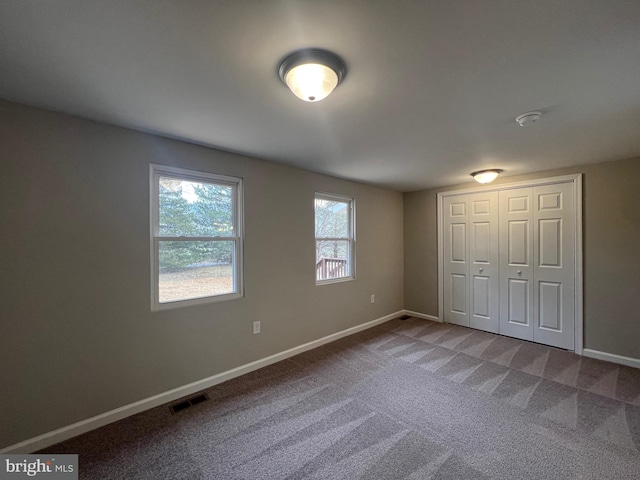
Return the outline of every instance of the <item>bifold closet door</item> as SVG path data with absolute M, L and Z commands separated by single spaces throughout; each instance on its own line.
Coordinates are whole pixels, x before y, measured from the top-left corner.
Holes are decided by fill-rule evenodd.
M 495 333 L 499 333 L 498 270 L 498 192 L 488 192 L 468 195 L 469 217 L 469 285 L 470 303 L 469 307 L 470 319 L 470 327 Z
M 499 332 L 505 335 L 527 340 L 533 340 L 533 295 L 534 291 L 533 276 L 534 270 L 533 265 L 534 257 L 533 244 L 534 238 L 532 201 L 533 197 L 533 188 L 520 188 L 519 189 L 499 191 L 499 198 L 500 209 L 499 214 L 500 288 L 500 311 Z
M 574 306 L 575 284 L 575 213 L 573 184 L 562 183 L 551 185 L 500 191 L 500 333 L 505 335 L 572 350 L 574 346 L 575 310 Z
M 469 306 L 468 283 L 469 264 L 468 259 L 468 214 L 467 195 L 444 197 L 443 205 L 444 229 L 444 322 L 465 326 L 469 326 Z
M 498 219 L 497 215 L 498 192 L 483 193 L 445 197 L 443 205 L 444 215 L 444 319 L 445 322 L 497 333 L 499 328 L 498 311 Z
M 566 183 L 536 187 L 533 189 L 534 201 L 534 236 L 535 242 L 534 265 L 534 319 L 533 341 L 570 350 L 574 350 L 575 310 L 574 302 L 575 296 L 575 213 L 573 185 Z

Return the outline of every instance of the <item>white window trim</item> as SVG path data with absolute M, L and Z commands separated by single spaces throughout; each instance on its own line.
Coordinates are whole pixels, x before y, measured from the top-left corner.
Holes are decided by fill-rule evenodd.
M 244 229 L 243 220 L 244 216 L 243 203 L 243 183 L 242 178 L 222 175 L 156 164 L 150 164 L 150 241 L 151 311 L 158 311 L 230 300 L 244 297 L 243 266 L 243 241 Z M 234 269 L 234 293 L 218 295 L 160 303 L 159 298 L 159 241 L 204 241 L 208 240 L 224 240 L 236 242 Z M 172 176 L 186 180 L 210 182 L 229 185 L 235 188 L 235 200 L 232 212 L 236 236 L 192 237 L 159 236 L 159 176 Z
M 349 219 L 348 230 L 349 238 L 315 237 L 315 206 L 314 209 L 314 251 L 318 240 L 329 240 L 327 241 L 338 240 L 343 241 L 347 239 L 350 243 L 348 264 L 350 276 L 323 280 L 317 280 L 317 274 L 315 267 L 317 260 L 314 255 L 314 274 L 316 285 L 324 285 L 351 281 L 356 279 L 356 221 L 355 217 L 356 213 L 355 202 L 355 198 L 334 194 L 320 192 L 316 192 L 314 196 L 314 206 L 315 200 L 319 198 L 325 200 L 332 201 L 345 202 L 349 204 Z

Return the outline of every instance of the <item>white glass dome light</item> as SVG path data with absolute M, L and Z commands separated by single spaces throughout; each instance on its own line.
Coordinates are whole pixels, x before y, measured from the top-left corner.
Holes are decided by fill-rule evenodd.
M 500 169 L 490 169 L 486 170 L 477 171 L 470 174 L 478 183 L 485 184 L 489 183 L 496 179 L 499 174 L 504 171 Z
M 308 102 L 316 102 L 326 98 L 343 79 L 346 73 L 346 67 L 343 61 L 336 55 L 325 50 L 315 49 L 297 50 L 289 55 L 280 63 L 279 72 L 280 78 L 298 98 Z
M 316 64 L 303 64 L 292 68 L 285 77 L 286 84 L 297 97 L 303 100 L 311 102 L 319 101 L 327 97 L 338 84 L 338 77 L 335 71 L 324 65 Z

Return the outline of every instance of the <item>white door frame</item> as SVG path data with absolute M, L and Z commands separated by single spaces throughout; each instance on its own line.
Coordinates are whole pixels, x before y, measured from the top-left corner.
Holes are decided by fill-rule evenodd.
M 562 183 L 573 183 L 575 212 L 576 216 L 575 227 L 575 319 L 574 343 L 576 354 L 583 355 L 583 334 L 584 330 L 583 307 L 583 235 L 582 220 L 583 216 L 582 195 L 582 174 L 568 175 L 487 186 L 441 192 L 437 192 L 438 250 L 438 314 L 440 321 L 444 321 L 444 251 L 443 198 L 448 196 L 482 192 L 507 190 L 515 188 L 531 187 Z

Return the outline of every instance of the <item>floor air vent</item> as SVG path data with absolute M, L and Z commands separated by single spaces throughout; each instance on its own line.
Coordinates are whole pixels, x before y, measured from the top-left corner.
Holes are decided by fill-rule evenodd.
M 209 400 L 209 397 L 204 393 L 202 393 L 190 398 L 175 403 L 170 406 L 169 409 L 172 414 L 175 414 L 190 407 Z
M 400 320 L 406 320 L 412 317 L 409 316 L 407 315 L 403 315 L 397 318 Z

